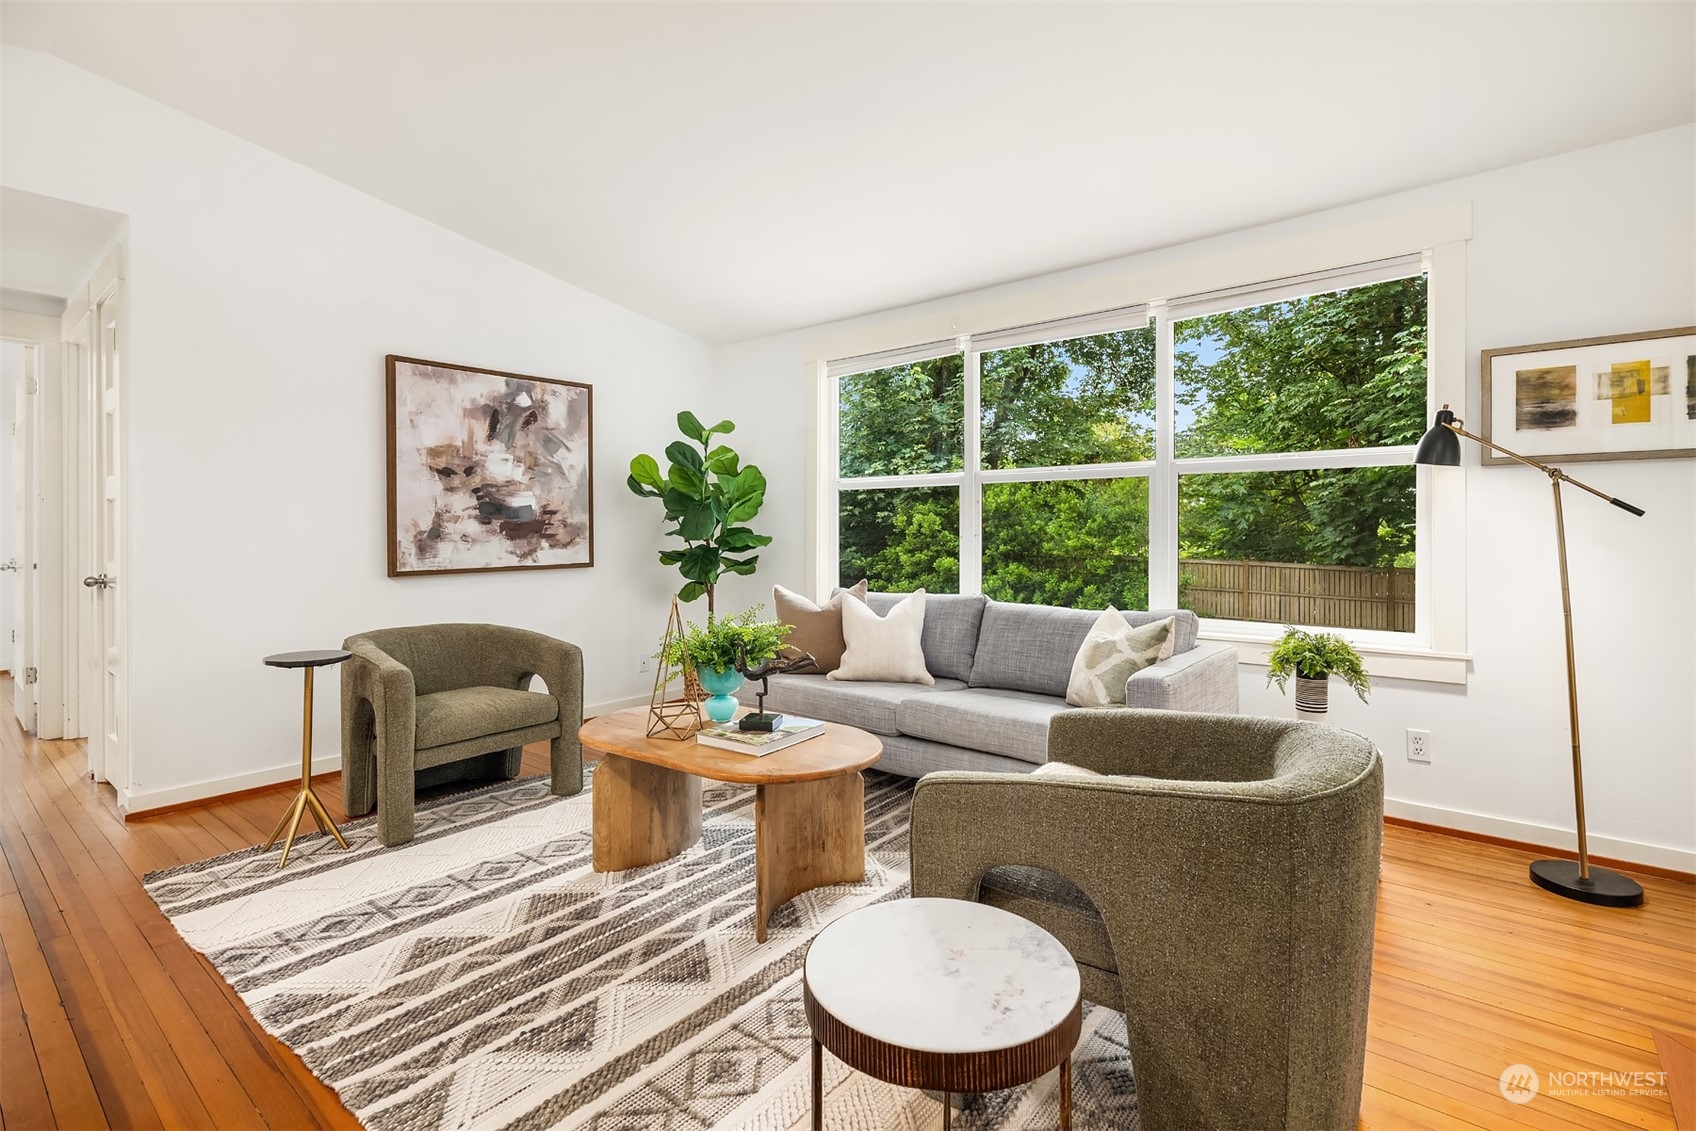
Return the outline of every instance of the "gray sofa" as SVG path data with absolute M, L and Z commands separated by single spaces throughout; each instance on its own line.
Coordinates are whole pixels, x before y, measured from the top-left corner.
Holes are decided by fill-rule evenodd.
M 1093 611 L 997 602 L 978 596 L 927 594 L 922 648 L 934 685 L 830 681 L 819 675 L 800 674 L 773 676 L 766 706 L 772 710 L 855 726 L 880 736 L 885 750 L 877 769 L 916 778 L 940 769 L 1027 773 L 1048 760 L 1049 719 L 1068 708 L 1064 698 L 1076 652 L 1099 614 Z M 1134 674 L 1127 683 L 1128 707 L 1234 714 L 1238 709 L 1237 653 L 1230 645 L 1197 643 L 1198 621 L 1192 611 L 1125 612 L 1132 626 L 1174 616 L 1175 650 L 1170 659 Z M 867 603 L 882 616 L 905 594 L 871 593 Z M 747 684 L 737 696 L 752 706 L 756 686 Z

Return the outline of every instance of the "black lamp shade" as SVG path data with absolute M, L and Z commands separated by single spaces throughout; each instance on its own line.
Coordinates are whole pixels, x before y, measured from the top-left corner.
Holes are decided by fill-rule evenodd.
M 1415 451 L 1414 462 L 1420 465 L 1440 465 L 1455 466 L 1461 464 L 1459 436 L 1447 426 L 1456 416 L 1446 408 L 1438 412 L 1435 423 L 1421 438 Z

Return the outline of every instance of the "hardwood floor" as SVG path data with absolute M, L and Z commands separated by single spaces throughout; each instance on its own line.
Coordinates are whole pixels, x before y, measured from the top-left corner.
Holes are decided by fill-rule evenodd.
M 140 886 L 142 873 L 262 842 L 291 796 L 292 786 L 124 824 L 110 789 L 86 779 L 80 742 L 38 742 L 20 731 L 9 710 L 0 710 L 0 1123 L 5 1131 L 39 1128 L 356 1128 L 357 1122 L 289 1050 L 262 1032 L 232 990 L 182 941 Z M 1648 904 L 1631 912 L 1586 907 L 1543 893 L 1526 880 L 1527 853 L 1393 827 L 1386 832 L 1361 1126 L 1371 1128 L 1674 1128 L 1668 1095 L 1541 1094 L 1525 1105 L 1509 1104 L 1497 1089 L 1503 1068 L 1521 1062 L 1542 1073 L 1659 1072 L 1654 1032 L 1696 1028 L 1696 888 L 1676 881 L 1645 876 Z M 327 774 L 319 789 L 337 820 L 342 819 L 338 782 Z M 546 772 L 545 746 L 526 754 L 526 772 Z

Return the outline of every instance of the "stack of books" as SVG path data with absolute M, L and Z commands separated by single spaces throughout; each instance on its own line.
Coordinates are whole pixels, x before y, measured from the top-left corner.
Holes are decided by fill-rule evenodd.
M 736 722 L 708 727 L 698 732 L 696 737 L 699 745 L 759 756 L 770 754 L 823 734 L 826 726 L 822 721 L 794 716 L 785 716 L 783 724 L 771 732 L 741 731 Z

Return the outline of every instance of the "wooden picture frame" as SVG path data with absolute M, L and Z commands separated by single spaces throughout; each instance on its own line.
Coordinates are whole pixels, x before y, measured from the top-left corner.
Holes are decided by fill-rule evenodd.
M 540 569 L 585 568 L 593 566 L 593 458 L 592 385 L 396 355 L 386 356 L 387 573 L 390 578 Z
M 1670 329 L 1485 350 L 1480 354 L 1481 437 L 1525 455 L 1552 463 L 1696 457 L 1696 325 Z M 1480 446 L 1480 463 L 1486 467 L 1516 462 Z

